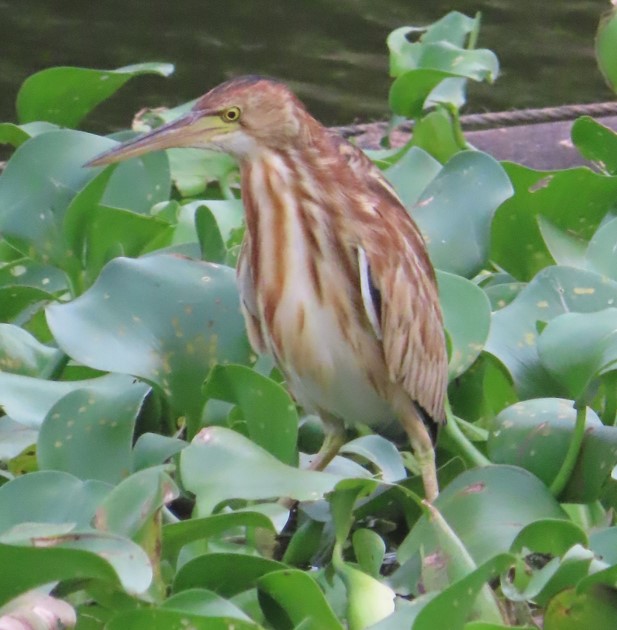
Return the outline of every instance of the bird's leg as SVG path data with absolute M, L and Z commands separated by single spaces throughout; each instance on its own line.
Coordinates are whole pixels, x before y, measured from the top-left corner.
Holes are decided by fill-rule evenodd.
M 337 418 L 322 414 L 321 418 L 324 425 L 324 440 L 318 452 L 313 458 L 309 466 L 309 470 L 320 471 L 324 470 L 326 467 L 338 453 L 340 449 L 346 441 L 346 437 L 344 424 Z
M 426 498 L 432 504 L 437 497 L 439 492 L 436 467 L 434 446 L 429 432 L 415 406 L 412 403 L 406 406 L 405 410 L 400 416 L 400 420 L 409 438 L 411 446 L 419 464 L 425 492 Z

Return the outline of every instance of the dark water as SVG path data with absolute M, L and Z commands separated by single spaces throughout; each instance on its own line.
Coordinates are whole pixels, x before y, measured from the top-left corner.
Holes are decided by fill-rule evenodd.
M 150 77 L 136 79 L 90 117 L 84 126 L 97 130 L 128 126 L 132 113 L 144 106 L 174 105 L 192 99 L 224 79 L 244 73 L 261 73 L 288 81 L 317 117 L 329 124 L 344 124 L 357 120 L 383 119 L 387 115 L 388 65 L 385 37 L 396 26 L 428 24 L 454 8 L 470 15 L 481 10 L 484 17 L 479 45 L 493 49 L 502 62 L 502 74 L 494 86 L 472 87 L 468 111 L 487 111 L 612 99 L 598 72 L 593 54 L 593 39 L 600 15 L 610 7 L 609 0 L 475 0 L 231 0 L 0 0 L 0 121 L 15 120 L 13 101 L 21 82 L 32 72 L 54 65 L 73 65 L 108 69 L 145 61 L 168 61 L 176 64 L 176 73 L 167 79 Z

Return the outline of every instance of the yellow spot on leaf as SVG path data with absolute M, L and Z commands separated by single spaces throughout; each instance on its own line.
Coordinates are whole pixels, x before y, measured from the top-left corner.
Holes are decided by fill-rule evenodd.
M 595 288 L 591 287 L 574 287 L 573 291 L 575 295 L 591 295 L 595 293 Z

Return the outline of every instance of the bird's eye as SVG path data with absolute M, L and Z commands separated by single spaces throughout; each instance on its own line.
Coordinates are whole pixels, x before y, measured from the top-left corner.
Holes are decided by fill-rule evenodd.
M 240 117 L 241 112 L 238 107 L 230 107 L 223 112 L 222 115 L 223 120 L 227 122 L 233 122 L 237 121 Z

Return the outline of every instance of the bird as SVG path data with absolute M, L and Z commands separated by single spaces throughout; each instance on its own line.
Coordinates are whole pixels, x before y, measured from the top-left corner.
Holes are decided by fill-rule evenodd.
M 324 440 L 308 468 L 322 471 L 339 451 L 346 439 L 346 425 L 363 424 L 376 429 L 398 422 L 404 428 L 420 468 L 426 501 L 434 502 L 439 493 L 433 436 L 437 428 L 445 423 L 444 411 L 448 376 L 448 358 L 436 277 L 422 234 L 389 182 L 364 152 L 319 122 L 284 82 L 252 75 L 231 79 L 211 89 L 184 115 L 150 132 L 115 147 L 90 161 L 87 166 L 104 166 L 158 150 L 187 147 L 213 150 L 232 155 L 240 167 L 240 192 L 245 211 L 246 230 L 237 265 L 237 283 L 249 341 L 256 353 L 272 355 L 295 399 L 306 412 L 319 415 L 324 425 Z

